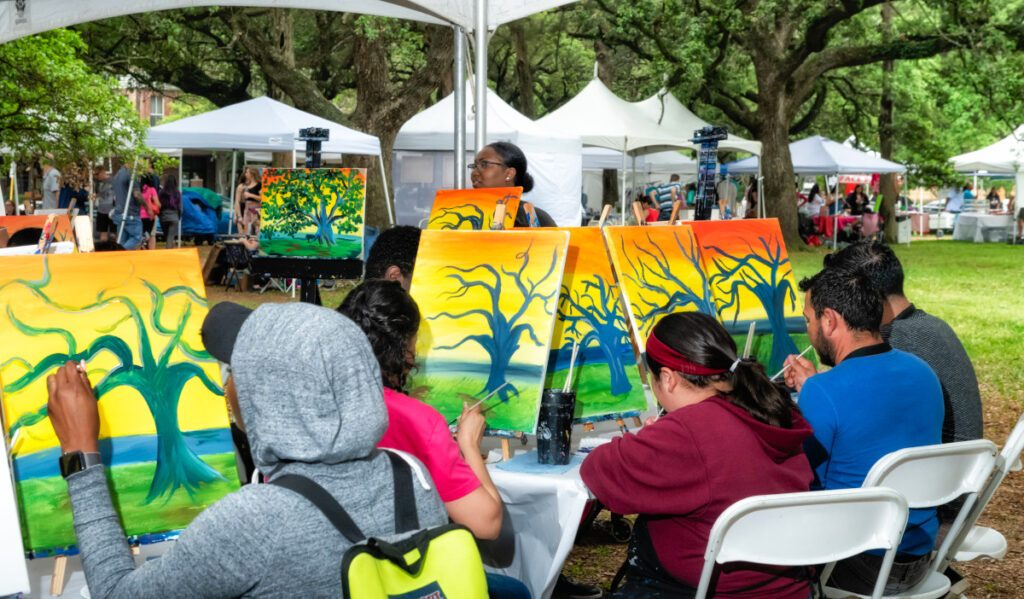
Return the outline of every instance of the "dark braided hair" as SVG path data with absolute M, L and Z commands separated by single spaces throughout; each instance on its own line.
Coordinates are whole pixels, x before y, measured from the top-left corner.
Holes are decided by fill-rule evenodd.
M 420 321 L 420 314 L 417 304 L 397 281 L 377 280 L 366 280 L 350 292 L 337 310 L 356 323 L 366 335 L 379 363 L 383 385 L 399 392 L 405 387 L 408 375 L 415 367 L 414 355 L 409 346 L 417 333 Z
M 755 360 L 740 360 L 733 372 L 728 371 L 738 355 L 735 342 L 722 325 L 711 316 L 698 312 L 683 312 L 666 315 L 652 328 L 651 335 L 692 362 L 710 369 L 724 369 L 725 373 L 713 375 L 693 375 L 680 372 L 680 376 L 697 387 L 704 388 L 719 382 L 730 384 L 733 390 L 724 397 L 760 422 L 780 428 L 792 428 L 792 414 L 800 411 L 783 386 L 772 382 L 767 375 L 764 366 Z M 649 354 L 645 354 L 648 367 L 654 376 L 658 375 L 665 366 L 654 360 Z

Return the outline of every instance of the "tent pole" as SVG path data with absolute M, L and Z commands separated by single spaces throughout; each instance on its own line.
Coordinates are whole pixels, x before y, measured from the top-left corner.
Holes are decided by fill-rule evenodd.
M 14 214 L 17 215 L 22 212 L 21 204 L 18 197 L 17 188 L 17 174 L 16 161 L 12 160 L 10 171 L 11 184 L 10 189 L 10 194 L 12 202 L 14 205 Z
M 181 204 L 182 200 L 183 182 L 183 150 L 182 148 L 179 158 L 179 175 L 178 180 L 179 202 L 179 208 L 177 238 L 177 247 L 181 248 L 181 237 L 183 225 L 183 208 Z
M 488 33 L 487 26 L 488 0 L 476 0 L 475 19 L 475 63 L 476 77 L 475 86 L 476 92 L 475 151 L 479 152 L 486 144 L 486 101 L 488 73 L 487 55 L 488 57 Z
M 236 209 L 237 209 L 236 186 L 236 165 L 237 155 L 235 150 L 232 150 L 232 160 L 231 177 L 229 180 L 229 192 L 231 199 L 231 208 L 232 212 L 229 221 L 228 235 L 232 235 L 232 224 L 235 219 Z M 240 221 L 237 225 L 237 229 L 240 235 L 242 224 Z M 244 209 L 244 201 L 243 203 L 243 211 Z
M 90 197 L 89 202 L 89 207 L 90 227 L 93 228 L 93 224 L 95 219 L 94 214 L 95 195 L 93 169 L 92 161 L 87 161 L 87 167 L 89 170 L 89 193 Z
M 382 155 L 382 153 L 378 155 L 381 175 L 388 213 L 389 222 L 391 226 L 395 226 L 395 220 L 394 216 L 386 178 L 384 165 Z
M 138 158 L 136 157 L 133 162 L 133 165 L 129 182 L 128 190 L 122 217 L 122 221 L 118 230 L 117 243 L 121 244 L 124 226 L 126 221 L 130 204 L 132 200 L 132 196 L 135 177 L 135 173 L 137 168 Z
M 454 185 L 457 190 L 465 187 L 466 179 L 466 136 L 466 79 L 465 75 L 466 65 L 466 43 L 464 30 L 460 27 L 454 27 L 454 93 L 454 151 L 455 155 L 454 166 Z
M 631 156 L 632 185 L 632 189 L 634 192 L 637 188 L 637 181 L 636 160 L 636 156 L 635 154 Z
M 626 223 L 626 197 L 627 193 L 626 188 L 626 168 L 627 170 L 626 158 L 627 138 L 624 139 L 622 154 L 622 159 L 621 182 L 622 187 L 621 192 L 621 223 L 624 227 Z
M 835 196 L 834 205 L 835 207 L 833 233 L 833 244 L 832 248 L 834 252 L 837 250 L 838 219 L 840 214 L 839 203 L 838 184 L 839 186 L 838 177 L 838 173 L 836 173 L 835 186 L 832 192 Z
M 761 160 L 761 156 L 758 156 L 757 188 L 758 192 L 758 214 L 760 218 L 765 218 L 765 204 L 766 200 L 763 188 L 763 182 Z

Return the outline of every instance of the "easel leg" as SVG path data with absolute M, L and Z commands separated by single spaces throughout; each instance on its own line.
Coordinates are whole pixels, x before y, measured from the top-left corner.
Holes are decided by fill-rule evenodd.
M 629 431 L 623 419 L 620 417 L 621 418 L 616 418 L 616 424 L 617 424 L 620 431 L 624 433 Z
M 588 421 L 583 424 L 584 431 L 587 432 L 592 432 L 595 428 L 595 424 L 592 422 Z
M 51 581 L 50 594 L 53 596 L 60 596 L 63 592 L 67 558 L 65 555 L 60 555 L 55 558 L 53 571 Z
M 644 424 L 639 416 L 634 416 L 633 418 L 633 422 L 636 427 L 640 427 Z
M 511 450 L 510 443 L 508 438 L 502 438 L 501 441 L 502 456 L 504 461 L 508 461 L 511 457 Z

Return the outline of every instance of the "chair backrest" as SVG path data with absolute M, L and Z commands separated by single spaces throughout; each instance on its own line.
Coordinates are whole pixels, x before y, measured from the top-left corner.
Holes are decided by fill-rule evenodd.
M 863 483 L 864 487 L 883 486 L 897 490 L 906 497 L 909 508 L 925 508 L 943 505 L 961 496 L 966 495 L 964 503 L 937 551 L 932 558 L 929 574 L 933 573 L 946 564 L 950 549 L 964 531 L 964 525 L 976 502 L 978 495 L 993 471 L 997 454 L 995 445 L 990 441 L 982 439 L 962 442 L 908 448 L 893 452 L 878 460 L 869 472 Z
M 977 440 L 908 448 L 893 452 L 879 459 L 870 470 L 863 483 L 863 487 L 883 486 L 895 489 L 904 495 L 910 508 L 928 508 L 945 504 L 964 494 L 980 492 L 994 467 L 997 448 L 992 442 L 982 439 Z
M 832 562 L 858 554 L 869 549 L 885 549 L 886 554 L 873 597 L 880 598 L 907 520 L 908 511 L 907 502 L 898 492 L 885 488 L 864 488 L 756 496 L 744 499 L 733 504 L 718 517 L 709 536 L 704 565 L 696 595 L 696 599 L 703 599 L 708 591 L 716 563 L 743 562 L 784 566 L 812 565 Z
M 1022 416 L 1011 432 L 1004 447 L 995 460 L 994 470 L 991 476 L 979 494 L 977 500 L 966 517 L 962 528 L 956 539 L 951 546 L 949 556 L 954 555 L 1004 479 L 1009 471 L 1020 469 L 1019 458 L 1024 446 L 1024 416 Z
M 862 233 L 866 236 L 872 235 L 879 231 L 879 214 L 874 214 L 866 213 L 862 215 L 862 227 L 863 225 Z

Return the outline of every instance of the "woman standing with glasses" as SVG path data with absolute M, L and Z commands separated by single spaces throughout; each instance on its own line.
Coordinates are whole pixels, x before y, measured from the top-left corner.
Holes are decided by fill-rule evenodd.
M 527 171 L 527 160 L 521 149 L 509 142 L 496 142 L 486 146 L 476 154 L 474 162 L 468 165 L 471 172 L 471 180 L 473 188 L 521 187 L 524 194 L 533 189 L 533 177 Z M 515 227 L 537 226 L 544 227 L 553 227 L 558 226 L 547 212 L 535 207 L 531 202 L 521 201 L 515 219 Z

